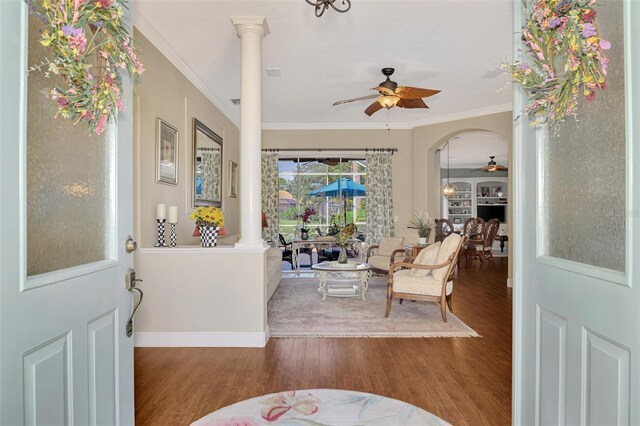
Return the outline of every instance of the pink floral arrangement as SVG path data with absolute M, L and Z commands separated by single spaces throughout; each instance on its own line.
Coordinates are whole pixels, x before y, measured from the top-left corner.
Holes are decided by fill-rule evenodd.
M 502 67 L 511 74 L 514 81 L 521 85 L 529 94 L 530 103 L 525 109 L 534 126 L 548 122 L 557 125 L 564 120 L 566 116 L 577 116 L 578 96 L 583 95 L 587 101 L 594 101 L 597 89 L 602 90 L 606 88 L 605 79 L 608 61 L 602 51 L 610 48 L 610 42 L 600 38 L 595 20 L 597 13 L 594 7 L 597 0 L 537 0 L 529 11 L 525 24 L 521 30 L 522 40 L 531 58 L 530 62 L 518 61 L 514 64 L 506 64 Z
M 307 207 L 304 211 L 300 216 L 300 218 L 305 225 L 309 223 L 311 221 L 311 217 L 315 215 L 317 213 L 315 209 L 311 207 Z
M 46 77 L 57 75 L 66 87 L 55 86 L 50 92 L 51 99 L 55 102 L 57 109 L 56 116 L 60 115 L 77 123 L 83 121 L 88 123 L 90 132 L 101 134 L 110 120 L 116 120 L 118 111 L 124 111 L 121 70 L 125 70 L 135 80 L 144 72 L 144 68 L 132 46 L 129 31 L 122 21 L 125 4 L 123 0 L 45 0 L 41 1 L 25 0 L 29 6 L 31 13 L 44 24 L 40 34 L 40 43 L 51 50 L 52 58 L 45 58 L 41 63 L 30 67 L 29 72 L 42 71 Z

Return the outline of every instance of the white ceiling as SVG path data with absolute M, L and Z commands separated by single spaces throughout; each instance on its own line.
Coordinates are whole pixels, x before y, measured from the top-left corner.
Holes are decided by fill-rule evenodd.
M 449 148 L 450 168 L 478 168 L 486 165 L 490 160 L 489 156 L 495 156 L 495 161 L 501 165 L 508 166 L 508 144 L 506 140 L 496 133 L 485 131 L 471 131 L 459 134 L 453 137 L 449 141 Z M 441 168 L 447 168 L 447 148 L 445 143 L 440 148 L 442 149 L 440 158 Z
M 239 65 L 240 45 L 229 16 L 265 16 L 271 32 L 263 41 L 263 68 L 281 68 L 282 77 L 269 77 L 263 73 L 263 128 L 383 128 L 388 120 L 390 127 L 403 128 L 494 112 L 511 110 L 511 87 L 504 72 L 493 78 L 482 77 L 511 57 L 511 2 L 507 0 L 353 0 L 350 12 L 340 14 L 330 9 L 320 18 L 315 17 L 314 8 L 303 0 L 222 1 L 212 0 L 135 0 L 135 26 L 157 47 L 233 121 L 238 125 L 240 108 L 229 101 L 240 96 Z M 376 93 L 370 90 L 385 79 L 379 70 L 384 67 L 394 67 L 396 71 L 392 79 L 402 85 L 439 89 L 441 93 L 425 100 L 430 109 L 400 109 L 382 110 L 368 118 L 363 112 L 371 100 L 332 107 L 334 101 Z M 140 46 L 143 60 L 145 46 Z

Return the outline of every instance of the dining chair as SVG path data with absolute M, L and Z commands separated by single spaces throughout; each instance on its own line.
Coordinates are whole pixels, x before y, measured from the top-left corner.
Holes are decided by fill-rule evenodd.
M 447 219 L 435 219 L 436 226 L 435 227 L 435 242 L 442 242 L 446 237 L 455 232 L 454 226 L 453 226 L 452 222 Z

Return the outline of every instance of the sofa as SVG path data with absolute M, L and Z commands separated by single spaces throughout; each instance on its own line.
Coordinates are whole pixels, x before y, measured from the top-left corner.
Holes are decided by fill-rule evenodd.
M 266 270 L 267 288 L 266 286 L 267 301 L 271 298 L 277 287 L 280 283 L 282 278 L 282 251 L 280 247 L 271 247 L 266 252 Z M 218 238 L 218 245 L 234 245 L 239 239 L 239 234 L 234 234 L 232 235 L 224 236 Z

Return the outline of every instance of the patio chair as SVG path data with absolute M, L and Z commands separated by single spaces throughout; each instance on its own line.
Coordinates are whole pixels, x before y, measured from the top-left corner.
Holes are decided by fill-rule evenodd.
M 412 262 L 401 262 L 395 263 L 389 268 L 388 279 L 387 299 L 385 317 L 389 316 L 391 310 L 393 297 L 398 298 L 400 303 L 405 299 L 416 301 L 427 301 L 440 303 L 441 314 L 443 321 L 447 323 L 446 312 L 446 305 L 452 313 L 453 275 L 458 257 L 467 238 L 454 233 L 452 233 L 440 243 L 434 244 L 422 250 Z
M 279 247 L 282 249 L 282 261 L 284 261 L 289 262 L 293 267 L 292 254 L 292 250 L 291 248 L 292 244 L 291 242 L 287 242 L 282 234 L 279 234 L 279 239 L 280 243 Z

